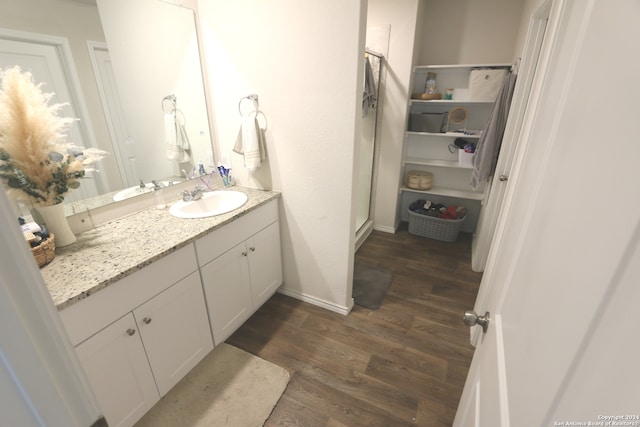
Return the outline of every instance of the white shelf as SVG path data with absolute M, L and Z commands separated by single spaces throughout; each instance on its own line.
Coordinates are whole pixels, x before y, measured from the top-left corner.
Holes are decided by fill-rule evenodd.
M 481 135 L 478 134 L 474 135 L 467 135 L 463 133 L 457 132 L 435 133 L 426 132 L 406 131 L 406 135 L 427 136 L 437 136 L 455 138 L 469 138 L 473 139 L 476 138 L 480 138 Z
M 445 69 L 463 69 L 486 68 L 511 68 L 513 64 L 509 63 L 500 63 L 496 64 L 465 64 L 443 65 L 427 65 L 415 66 L 414 69 L 415 72 L 434 70 Z
M 492 64 L 463 64 L 414 66 L 413 73 L 412 94 L 423 92 L 426 82 L 427 71 L 436 73 L 437 87 L 441 93 L 447 88 L 453 88 L 453 99 L 438 99 L 432 100 L 408 99 L 409 123 L 413 117 L 409 114 L 444 114 L 456 107 L 463 107 L 469 111 L 464 124 L 451 124 L 448 132 L 424 132 L 405 130 L 403 145 L 403 155 L 401 163 L 404 172 L 411 170 L 428 170 L 437 175 L 437 185 L 426 191 L 412 189 L 403 184 L 399 187 L 399 201 L 398 207 L 404 220 L 408 219 L 405 214 L 411 201 L 417 199 L 430 199 L 445 203 L 449 201 L 463 204 L 469 208 L 469 214 L 464 231 L 473 232 L 484 200 L 486 191 L 484 184 L 479 191 L 473 191 L 468 181 L 473 169 L 471 165 L 458 163 L 458 155 L 450 153 L 447 147 L 458 137 L 476 143 L 481 137 L 480 131 L 485 125 L 495 99 L 469 99 L 469 80 L 471 70 L 478 68 L 511 69 L 511 63 L 496 63 Z M 467 135 L 459 130 L 477 131 L 477 134 Z M 433 129 L 414 126 L 413 129 Z
M 455 168 L 472 169 L 474 166 L 460 164 L 459 162 L 455 161 L 439 160 L 435 159 L 413 158 L 405 158 L 403 162 L 404 165 L 408 164 L 417 165 L 431 166 L 436 167 Z
M 400 192 L 408 192 L 424 194 L 428 194 L 444 196 L 460 198 L 472 200 L 476 200 L 480 201 L 484 199 L 484 194 L 482 193 L 470 191 L 452 189 L 441 187 L 434 186 L 430 190 L 424 191 L 411 189 L 404 186 L 400 188 Z
M 456 105 L 465 104 L 469 105 L 474 104 L 491 104 L 495 102 L 495 100 L 461 100 L 463 99 L 454 100 L 456 99 L 450 100 L 441 99 L 437 100 L 427 100 L 411 99 L 409 104 L 438 104 L 443 105 L 452 104 Z

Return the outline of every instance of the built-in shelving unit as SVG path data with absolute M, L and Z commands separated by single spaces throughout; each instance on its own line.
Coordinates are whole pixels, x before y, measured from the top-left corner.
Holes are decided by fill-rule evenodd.
M 469 209 L 469 215 L 462 230 L 473 233 L 485 194 L 484 186 L 474 191 L 470 185 L 472 167 L 469 163 L 459 161 L 457 148 L 450 148 L 458 138 L 477 143 L 488 118 L 495 99 L 469 99 L 469 79 L 471 71 L 478 68 L 510 68 L 511 64 L 467 64 L 463 65 L 438 65 L 418 66 L 414 68 L 412 93 L 424 93 L 427 72 L 436 72 L 437 91 L 444 94 L 446 88 L 453 88 L 453 99 L 424 100 L 409 99 L 409 117 L 404 139 L 402 163 L 403 176 L 414 170 L 427 171 L 433 173 L 433 187 L 427 191 L 423 191 L 407 188 L 405 178 L 400 187 L 399 207 L 402 220 L 408 221 L 408 206 L 417 199 L 429 199 L 436 203 L 463 205 Z M 411 114 L 448 114 L 454 107 L 463 107 L 467 113 L 466 119 L 462 125 L 446 124 L 443 128 L 444 132 L 430 132 L 418 131 L 409 127 Z

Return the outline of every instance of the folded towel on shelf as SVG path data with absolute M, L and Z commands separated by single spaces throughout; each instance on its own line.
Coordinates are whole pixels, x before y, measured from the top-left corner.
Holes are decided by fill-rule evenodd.
M 257 119 L 257 112 L 253 112 L 242 116 L 240 129 L 233 151 L 244 156 L 244 165 L 249 171 L 253 171 L 257 170 L 265 159 L 265 149 L 264 136 Z
M 167 147 L 167 156 L 168 160 L 180 162 L 185 162 L 190 160 L 190 142 L 185 128 L 183 124 L 179 123 L 175 112 L 171 112 L 164 115 L 165 136 L 165 140 Z

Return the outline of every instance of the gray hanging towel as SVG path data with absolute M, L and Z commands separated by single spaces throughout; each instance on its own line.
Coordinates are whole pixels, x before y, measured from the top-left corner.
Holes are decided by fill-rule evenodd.
M 486 126 L 478 142 L 473 160 L 473 168 L 470 185 L 476 191 L 482 182 L 487 180 L 494 173 L 508 117 L 510 107 L 512 100 L 517 76 L 510 71 L 505 77 L 502 85 L 498 93 Z
M 362 112 L 362 116 L 365 117 L 368 113 L 370 109 L 374 108 L 377 101 L 377 92 L 375 80 L 372 67 L 368 57 L 365 57 L 364 68 L 365 68 L 364 89 L 363 93 Z

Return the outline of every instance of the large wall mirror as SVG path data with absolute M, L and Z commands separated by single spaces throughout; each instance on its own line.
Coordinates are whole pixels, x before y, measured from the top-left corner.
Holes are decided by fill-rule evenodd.
M 73 190 L 65 201 L 74 203 L 74 211 L 100 206 L 151 191 L 152 181 L 166 185 L 182 180 L 202 163 L 208 172 L 214 164 L 212 142 L 203 82 L 194 12 L 191 8 L 160 0 L 11 0 L 12 5 L 0 15 L 0 67 L 17 65 L 32 72 L 35 82 L 45 81 L 45 92 L 56 92 L 57 81 L 65 78 L 69 93 L 56 98 L 55 101 L 70 103 L 64 113 L 80 119 L 70 133 L 71 142 L 100 148 L 110 153 L 101 163 L 99 172 L 78 190 Z M 57 54 L 62 77 L 42 63 Z M 32 51 L 37 51 L 36 60 L 23 58 L 33 58 Z

